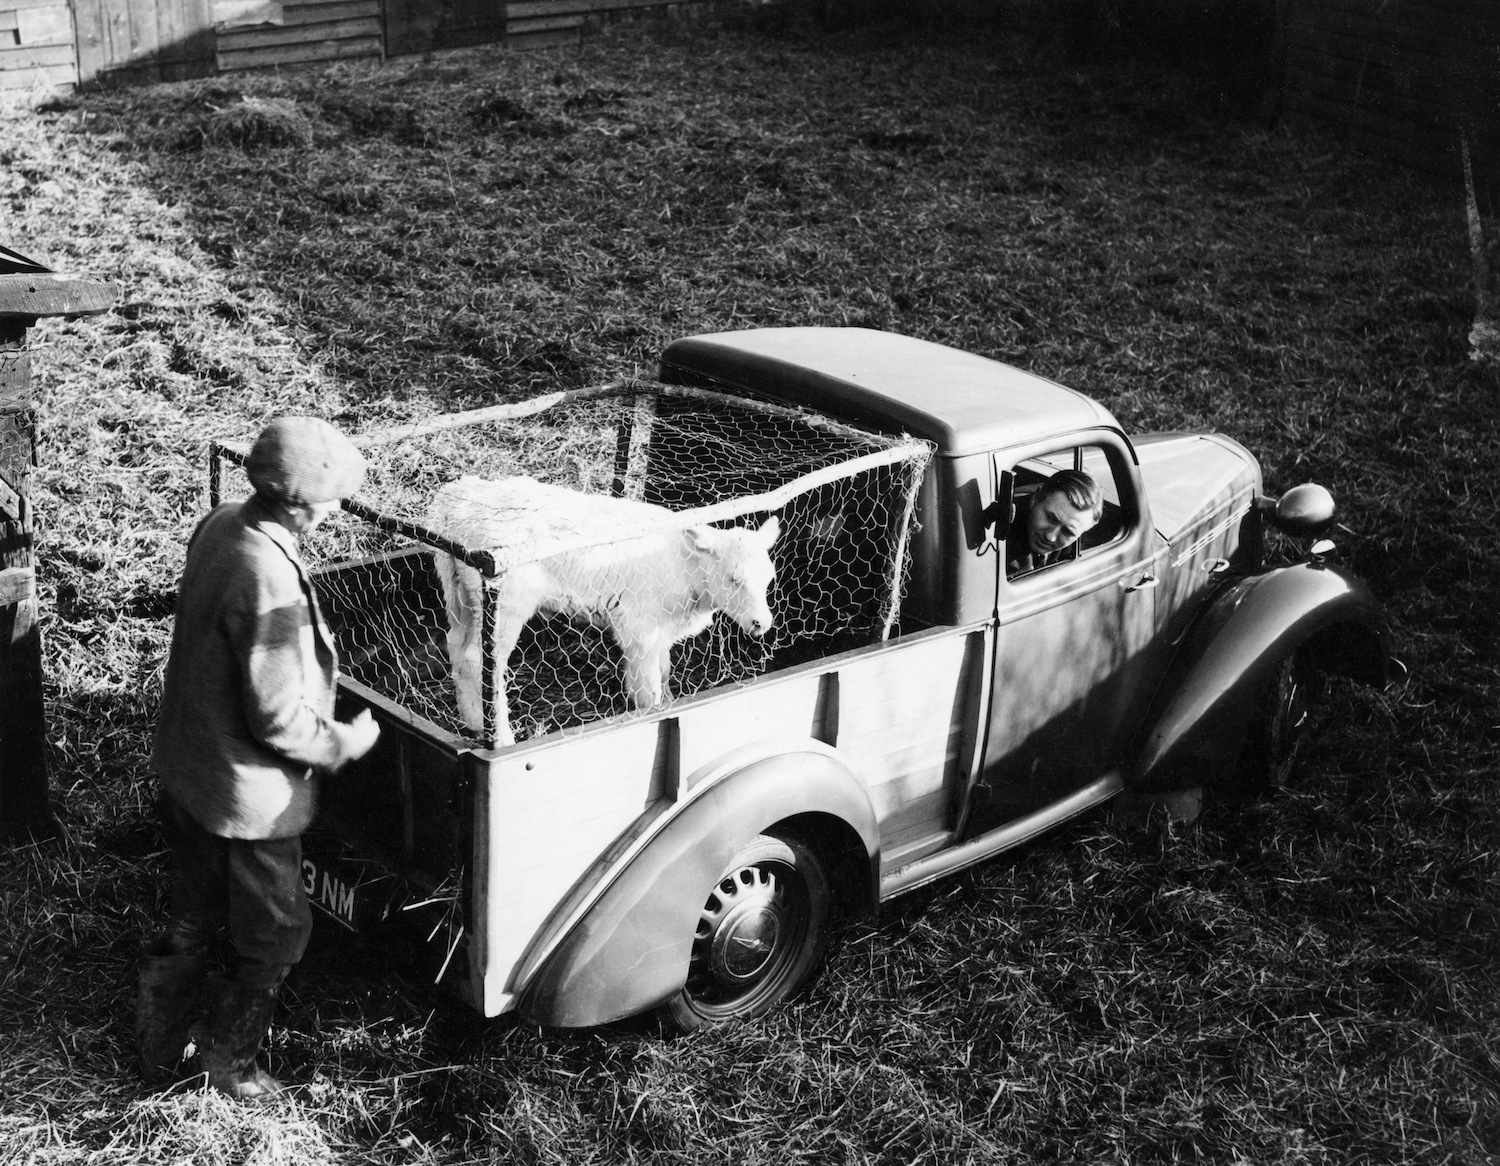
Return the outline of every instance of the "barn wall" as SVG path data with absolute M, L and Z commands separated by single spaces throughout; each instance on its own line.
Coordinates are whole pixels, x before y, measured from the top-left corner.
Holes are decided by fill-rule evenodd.
M 1466 127 L 1477 176 L 1492 189 L 1500 188 L 1500 3 L 1495 0 L 1287 0 L 1283 13 L 1284 61 L 1282 109 L 1341 127 L 1352 147 L 1397 160 L 1424 171 L 1457 176 L 1461 173 L 1459 135 Z

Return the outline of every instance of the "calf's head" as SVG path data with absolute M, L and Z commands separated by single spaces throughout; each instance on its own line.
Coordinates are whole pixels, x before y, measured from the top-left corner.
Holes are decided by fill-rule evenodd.
M 779 521 L 774 515 L 758 529 L 740 528 L 724 530 L 708 527 L 693 528 L 688 533 L 703 572 L 703 583 L 715 610 L 721 610 L 736 622 L 741 629 L 757 637 L 764 636 L 775 623 L 768 601 L 768 592 L 775 576 L 775 567 L 769 551 L 780 532 Z

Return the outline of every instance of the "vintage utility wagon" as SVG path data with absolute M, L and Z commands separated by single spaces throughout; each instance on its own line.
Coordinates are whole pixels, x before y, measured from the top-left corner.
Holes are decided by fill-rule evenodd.
M 509 661 L 486 660 L 485 685 L 510 684 L 512 722 L 531 718 L 502 746 L 492 722 L 480 733 L 454 719 L 434 553 L 453 555 L 493 582 L 516 557 L 505 548 L 468 547 L 381 500 L 393 477 L 379 467 L 348 521 L 408 541 L 378 544 L 362 535 L 323 558 L 318 587 L 340 644 L 345 712 L 368 706 L 383 725 L 381 745 L 356 768 L 326 785 L 323 831 L 337 850 L 309 850 L 307 884 L 313 899 L 349 925 L 382 911 L 436 912 L 432 941 L 442 949 L 440 974 L 485 1016 L 514 1010 L 543 1025 L 590 1025 L 661 1006 L 680 1026 L 760 1014 L 800 986 L 818 964 L 832 912 L 872 908 L 1119 797 L 1189 796 L 1248 768 L 1275 782 L 1289 766 L 1305 723 L 1307 680 L 1322 669 L 1382 684 L 1390 667 L 1386 620 L 1363 584 L 1328 561 L 1323 546 L 1270 568 L 1263 562 L 1266 527 L 1309 541 L 1328 526 L 1333 504 L 1324 490 L 1306 485 L 1274 499 L 1253 456 L 1228 436 L 1178 433 L 1128 437 L 1109 412 L 1087 396 L 997 362 L 923 341 L 865 329 L 780 328 L 688 337 L 667 347 L 655 382 L 613 387 L 603 395 L 619 405 L 608 424 L 545 420 L 547 404 L 508 406 L 367 437 L 373 464 L 410 438 L 448 439 L 470 421 L 510 425 L 522 413 L 541 424 L 534 439 L 493 432 L 483 447 L 510 455 L 529 441 L 568 451 L 548 464 L 602 464 L 579 446 L 603 441 L 602 471 L 578 470 L 572 489 L 636 495 L 705 522 L 757 525 L 778 514 L 772 595 L 778 625 L 764 640 L 744 641 L 724 617 L 672 656 L 675 697 L 652 708 L 627 708 L 607 665 L 591 673 L 526 662 L 562 660 L 561 639 L 592 638 L 607 658 L 609 637 L 587 619 L 542 618 Z M 1046 569 L 1007 579 L 1003 548 L 1021 498 L 1057 469 L 1082 468 L 1104 487 L 1103 517 L 1061 560 Z M 748 499 L 738 510 L 717 485 L 757 448 L 794 451 L 760 424 L 788 425 L 840 445 L 831 461 L 786 451 L 782 470 L 751 467 L 730 493 Z M 474 469 L 479 446 L 404 460 L 420 465 L 416 494 Z M 715 431 L 689 428 L 687 413 L 710 406 L 735 420 Z M 883 486 L 841 492 L 843 467 L 886 476 Z M 744 440 L 727 456 L 719 438 L 732 430 Z M 720 655 L 741 665 L 717 670 L 700 662 Z M 577 700 L 565 716 L 546 692 Z

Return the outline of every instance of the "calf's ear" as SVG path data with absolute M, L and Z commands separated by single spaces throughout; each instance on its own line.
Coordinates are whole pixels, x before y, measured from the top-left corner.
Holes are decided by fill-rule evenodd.
M 761 527 L 758 532 L 764 544 L 768 549 L 773 545 L 780 533 L 780 525 L 778 516 L 772 515 Z
M 687 527 L 686 533 L 693 549 L 703 553 L 717 554 L 720 549 L 720 542 L 716 537 L 720 532 L 708 526 Z

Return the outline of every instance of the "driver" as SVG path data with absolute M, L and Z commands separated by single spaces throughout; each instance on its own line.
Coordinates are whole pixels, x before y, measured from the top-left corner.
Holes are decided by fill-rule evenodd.
M 1102 518 L 1104 503 L 1102 489 L 1090 475 L 1080 470 L 1058 471 L 1027 498 L 1018 498 L 1016 515 L 1011 523 L 1006 544 L 1007 578 L 1016 578 L 1060 561 L 1064 553 Z

